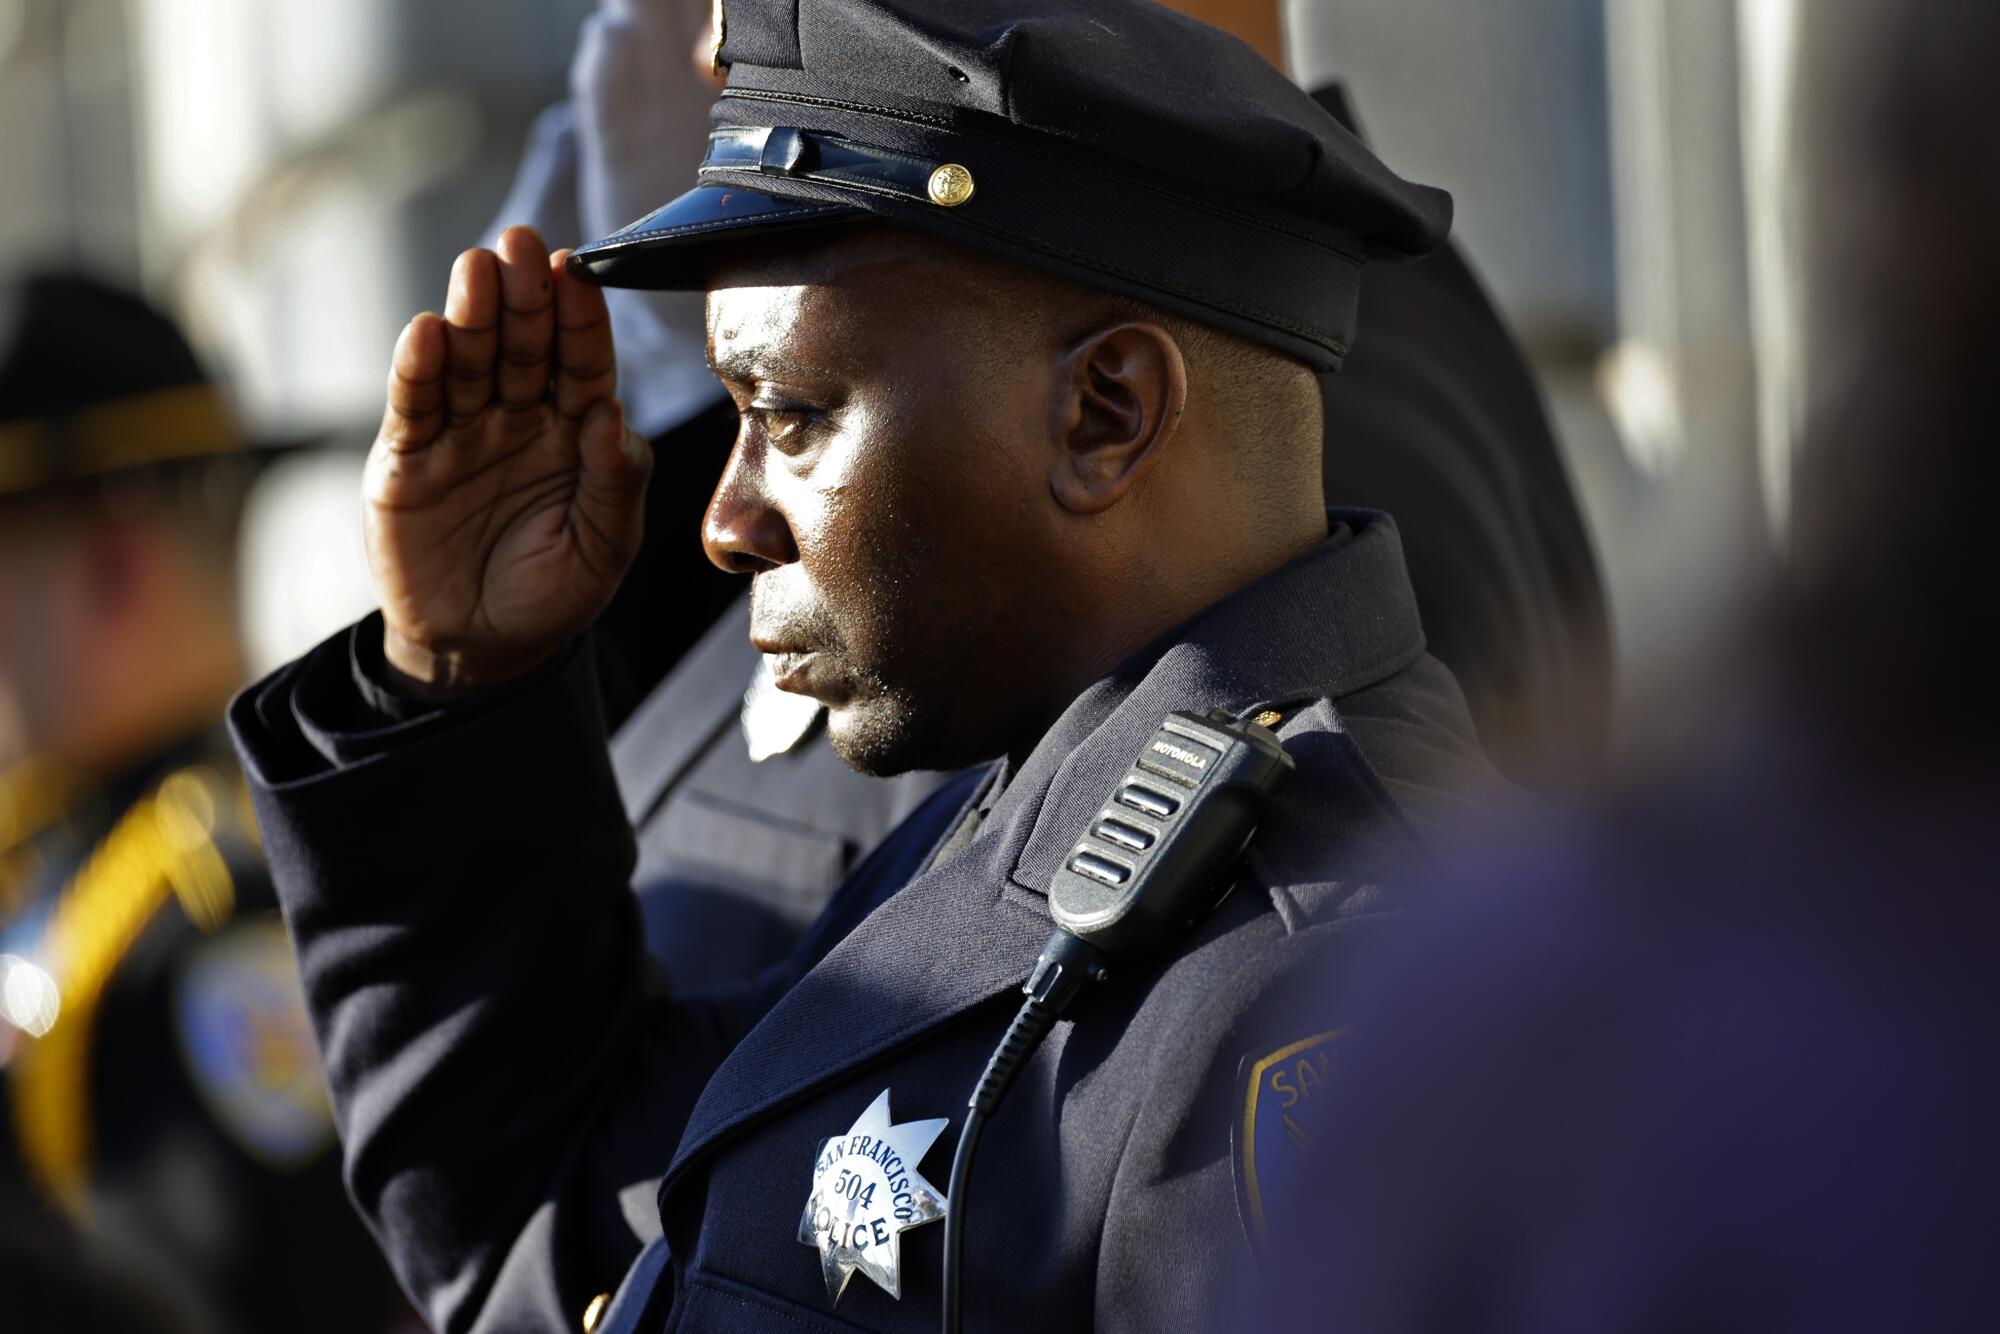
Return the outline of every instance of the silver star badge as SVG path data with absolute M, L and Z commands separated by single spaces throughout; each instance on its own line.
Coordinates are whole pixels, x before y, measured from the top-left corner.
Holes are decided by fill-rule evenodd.
M 885 1089 L 844 1135 L 823 1142 L 814 1167 L 811 1191 L 799 1227 L 799 1241 L 817 1248 L 830 1301 L 835 1305 L 856 1270 L 864 1273 L 893 1298 L 901 1299 L 900 1235 L 904 1230 L 944 1218 L 949 1203 L 916 1169 L 948 1124 L 947 1117 L 894 1125 L 890 1123 L 889 1091 Z
M 750 760 L 758 763 L 793 750 L 809 735 L 825 707 L 815 699 L 779 689 L 768 657 L 763 657 L 744 696 L 740 717 L 741 727 Z

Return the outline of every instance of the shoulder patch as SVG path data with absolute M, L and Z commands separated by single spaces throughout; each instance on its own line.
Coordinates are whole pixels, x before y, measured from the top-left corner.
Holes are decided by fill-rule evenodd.
M 1330 1030 L 1245 1056 L 1238 1068 L 1238 1112 L 1231 1129 L 1231 1154 L 1239 1216 L 1252 1246 L 1261 1247 L 1267 1242 L 1266 1206 L 1273 1192 L 1283 1192 L 1308 1160 L 1311 1132 L 1310 1115 L 1314 1098 L 1325 1090 L 1332 1067 L 1332 1045 L 1344 1030 Z
M 200 942 L 182 966 L 175 987 L 175 1019 L 182 1055 L 192 1082 L 215 1121 L 252 1156 L 272 1167 L 287 1169 L 305 1166 L 334 1142 L 334 1125 L 293 955 L 282 924 L 275 918 L 243 920 Z

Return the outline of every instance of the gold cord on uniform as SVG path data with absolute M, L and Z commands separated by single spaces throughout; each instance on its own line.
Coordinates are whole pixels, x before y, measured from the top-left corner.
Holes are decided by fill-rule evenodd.
M 83 1213 L 93 1133 L 89 1105 L 90 1053 L 98 1007 L 115 970 L 156 912 L 174 897 L 195 926 L 210 932 L 228 920 L 235 906 L 234 882 L 212 835 L 231 795 L 229 783 L 211 768 L 191 768 L 176 772 L 126 812 L 67 886 L 43 934 L 37 956 L 55 982 L 58 1006 L 45 1033 L 25 1048 L 8 1082 L 23 1159 L 46 1190 L 73 1212 Z

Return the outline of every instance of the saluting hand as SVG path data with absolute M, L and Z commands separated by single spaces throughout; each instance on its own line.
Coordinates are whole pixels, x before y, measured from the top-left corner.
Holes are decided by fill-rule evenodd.
M 628 427 L 616 398 L 613 340 L 601 290 L 570 276 L 532 229 L 516 226 L 501 236 L 497 251 L 467 250 L 454 267 L 443 318 L 427 312 L 410 321 L 395 347 L 386 415 L 367 464 L 365 486 L 365 544 L 383 608 L 387 662 L 421 692 L 444 697 L 518 677 L 550 657 L 601 613 L 639 549 L 650 448 Z

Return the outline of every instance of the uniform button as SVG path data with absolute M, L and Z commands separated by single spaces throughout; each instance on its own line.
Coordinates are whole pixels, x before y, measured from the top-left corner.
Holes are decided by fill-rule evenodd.
M 943 207 L 958 207 L 973 198 L 975 186 L 971 172 L 961 164 L 949 163 L 939 167 L 932 173 L 928 183 L 928 195 L 932 202 Z
M 584 1334 L 595 1334 L 604 1314 L 610 1303 L 612 1294 L 605 1292 L 595 1297 L 586 1308 L 582 1318 L 582 1327 Z

